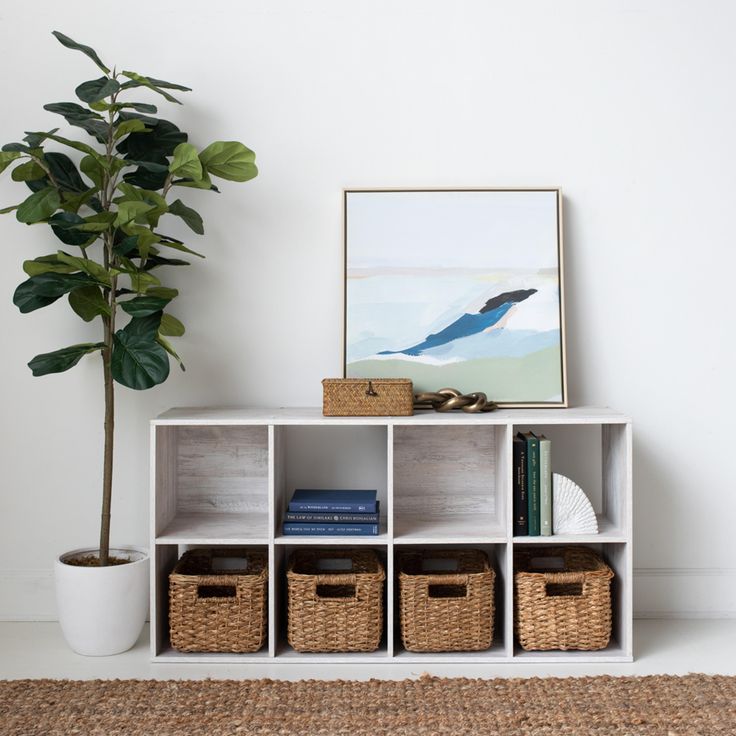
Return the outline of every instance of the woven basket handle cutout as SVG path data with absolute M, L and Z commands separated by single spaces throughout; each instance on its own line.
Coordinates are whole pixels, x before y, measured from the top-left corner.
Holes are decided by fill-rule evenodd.
M 431 583 L 427 586 L 429 599 L 436 599 L 467 598 L 469 593 L 467 584 L 451 583 L 444 581 L 440 583 Z
M 544 575 L 545 597 L 584 597 L 587 593 L 586 577 L 585 572 L 567 572 L 565 573 L 547 573 Z
M 233 598 L 238 597 L 238 590 L 235 584 L 220 585 L 204 584 L 197 585 L 197 599 L 210 599 Z
M 342 584 L 320 584 L 315 587 L 315 596 L 321 600 L 328 600 L 343 601 L 347 599 L 355 599 L 357 596 L 357 586 L 353 584 L 344 583 Z
M 425 581 L 427 597 L 431 599 L 466 598 L 469 596 L 469 577 L 467 574 L 441 575 L 430 575 L 426 576 Z

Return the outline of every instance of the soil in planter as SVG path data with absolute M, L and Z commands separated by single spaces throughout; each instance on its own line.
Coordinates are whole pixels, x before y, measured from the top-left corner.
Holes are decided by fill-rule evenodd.
M 92 555 L 84 555 L 81 556 L 65 559 L 64 563 L 72 566 L 93 567 L 100 567 L 100 562 L 99 557 Z M 113 566 L 127 564 L 131 562 L 129 559 L 120 557 L 110 556 L 108 558 L 108 566 Z

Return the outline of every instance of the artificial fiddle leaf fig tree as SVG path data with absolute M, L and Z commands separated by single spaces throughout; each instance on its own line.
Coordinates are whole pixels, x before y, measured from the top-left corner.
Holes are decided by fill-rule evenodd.
M 88 354 L 100 355 L 103 369 L 105 402 L 103 484 L 99 565 L 109 563 L 110 514 L 113 472 L 114 381 L 136 390 L 148 389 L 168 379 L 170 356 L 184 368 L 168 338 L 182 335 L 185 327 L 169 310 L 179 291 L 163 285 L 159 275 L 161 267 L 191 265 L 180 256 L 203 257 L 177 238 L 166 234 L 167 224 L 176 216 L 198 235 L 205 233 L 201 216 L 173 193 L 193 188 L 218 192 L 212 177 L 243 183 L 257 176 L 254 153 L 241 143 L 217 141 L 199 151 L 176 125 L 158 117 L 155 105 L 130 100 L 131 92 L 151 91 L 171 103 L 180 104 L 171 91 L 184 92 L 189 88 L 130 71 L 118 72 L 107 67 L 94 50 L 56 31 L 52 34 L 66 47 L 83 53 L 95 63 L 103 76 L 81 83 L 75 90 L 79 102 L 49 103 L 43 109 L 61 116 L 68 125 L 81 129 L 92 139 L 89 144 L 58 135 L 58 129 L 26 133 L 23 142 L 7 143 L 0 152 L 0 172 L 12 166 L 11 179 L 26 186 L 31 193 L 19 204 L 0 210 L 2 214 L 13 212 L 20 224 L 49 226 L 58 246 L 53 252 L 24 262 L 23 268 L 28 277 L 15 291 L 14 302 L 23 314 L 49 306 L 65 295 L 73 312 L 85 322 L 100 321 L 100 339 L 68 346 L 34 357 L 28 364 L 35 377 L 69 370 Z M 47 149 L 53 143 L 72 154 Z

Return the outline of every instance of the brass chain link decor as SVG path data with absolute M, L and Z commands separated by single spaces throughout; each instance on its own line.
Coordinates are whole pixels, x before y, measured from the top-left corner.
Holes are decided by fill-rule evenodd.
M 414 409 L 433 409 L 439 412 L 448 412 L 459 408 L 466 413 L 481 413 L 495 410 L 498 406 L 493 402 L 488 400 L 486 394 L 482 392 L 463 394 L 455 388 L 443 388 L 435 392 L 418 393 L 414 395 Z

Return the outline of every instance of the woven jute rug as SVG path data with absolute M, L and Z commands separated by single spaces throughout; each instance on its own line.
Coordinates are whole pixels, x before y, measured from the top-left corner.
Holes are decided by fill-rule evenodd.
M 446 679 L 430 677 L 400 681 L 284 681 L 262 680 L 236 681 L 84 681 L 24 680 L 0 682 L 0 733 L 4 736 L 98 735 L 103 736 L 225 736 L 241 734 L 292 736 L 332 735 L 367 736 L 461 735 L 676 736 L 736 734 L 736 677 L 690 675 L 683 676 L 498 679 Z

